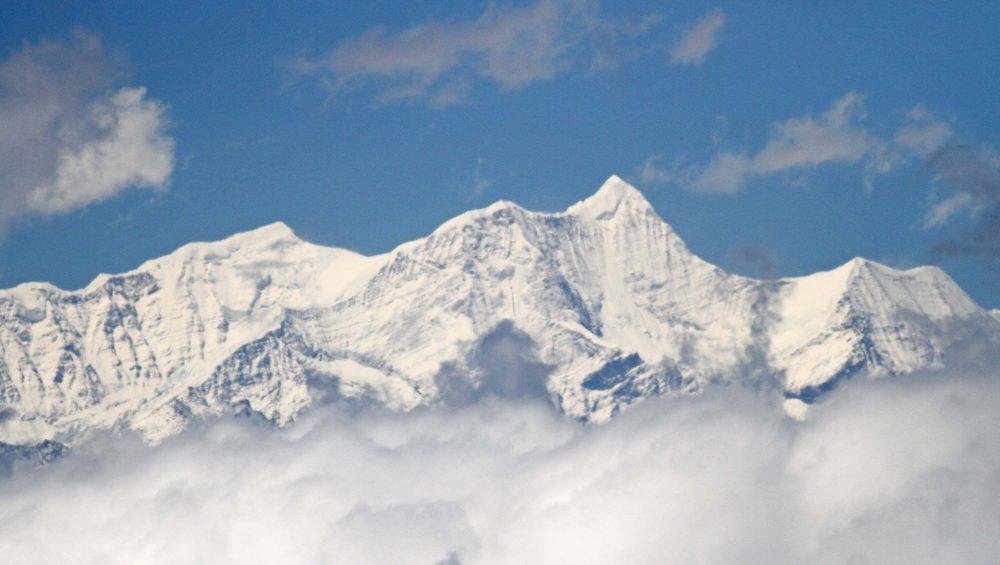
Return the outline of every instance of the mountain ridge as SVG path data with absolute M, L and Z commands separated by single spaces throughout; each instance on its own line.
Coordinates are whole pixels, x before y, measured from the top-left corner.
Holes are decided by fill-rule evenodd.
M 135 429 L 155 443 L 200 418 L 247 409 L 283 426 L 316 401 L 361 402 L 401 410 L 494 392 L 513 394 L 541 391 L 568 416 L 600 423 L 644 397 L 695 392 L 713 383 L 740 382 L 753 373 L 772 374 L 789 400 L 812 402 L 855 373 L 881 376 L 944 367 L 956 339 L 983 341 L 986 351 L 1000 344 L 997 316 L 978 307 L 942 270 L 930 266 L 901 271 L 858 257 L 830 271 L 767 282 L 731 274 L 695 256 L 635 187 L 612 175 L 596 193 L 557 213 L 534 212 L 504 200 L 449 219 L 427 236 L 372 257 L 303 241 L 281 221 L 213 242 L 193 242 L 120 275 L 101 275 L 81 290 L 66 291 L 45 283 L 25 283 L 0 294 L 0 442 L 23 444 L 52 440 L 71 442 L 95 429 Z

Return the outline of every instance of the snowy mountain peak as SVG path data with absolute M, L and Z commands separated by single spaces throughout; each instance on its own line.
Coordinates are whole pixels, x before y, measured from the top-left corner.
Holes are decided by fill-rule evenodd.
M 900 271 L 858 257 L 831 271 L 791 279 L 760 281 L 732 275 L 696 257 L 635 188 L 614 175 L 594 194 L 561 213 L 533 212 L 504 201 L 454 217 L 425 238 L 405 243 L 388 253 L 371 257 L 302 241 L 281 221 L 216 242 L 194 242 L 121 275 L 102 275 L 84 290 L 63 291 L 38 283 L 0 292 L 0 443 L 32 444 L 47 440 L 71 443 L 91 429 L 134 429 L 153 442 L 177 432 L 196 419 L 238 411 L 255 413 L 283 426 L 314 403 L 331 400 L 403 410 L 487 394 L 542 394 L 570 417 L 599 423 L 648 396 L 692 393 L 712 384 L 778 374 L 785 394 L 809 403 L 852 374 L 886 375 L 944 366 L 968 351 L 1000 351 L 1000 321 L 974 304 L 942 270 L 930 266 Z
M 595 194 L 569 207 L 565 213 L 592 220 L 602 220 L 614 218 L 619 210 L 627 210 L 631 212 L 651 212 L 652 208 L 641 192 L 616 175 L 612 175 L 603 184 Z
M 457 227 L 466 225 L 480 221 L 484 218 L 505 214 L 513 215 L 527 213 L 528 211 L 513 202 L 505 200 L 499 200 L 484 208 L 476 209 L 465 212 L 446 221 L 436 228 L 432 234 L 439 234 L 453 229 Z M 405 247 L 415 242 L 408 242 L 401 247 Z
M 862 257 L 856 256 L 845 264 L 848 265 L 853 269 L 863 268 L 869 264 L 874 262 Z
M 277 241 L 290 240 L 299 240 L 292 229 L 283 222 L 277 221 L 252 230 L 235 234 L 218 243 L 230 243 L 237 244 L 256 243 L 269 244 Z

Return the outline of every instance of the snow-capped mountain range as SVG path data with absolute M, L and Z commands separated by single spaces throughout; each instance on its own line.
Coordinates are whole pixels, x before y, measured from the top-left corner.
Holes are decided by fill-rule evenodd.
M 358 403 L 400 410 L 466 400 L 483 394 L 544 395 L 570 417 L 600 423 L 635 402 L 650 396 L 693 393 L 716 382 L 745 382 L 781 389 L 793 414 L 847 377 L 895 375 L 965 363 L 992 363 L 1000 346 L 1000 319 L 978 306 L 939 268 L 923 267 L 902 271 L 859 258 L 815 275 L 766 282 L 731 274 L 696 257 L 635 188 L 613 176 L 593 195 L 560 213 L 537 213 L 505 201 L 460 215 L 425 237 L 374 257 L 302 241 L 284 224 L 276 223 L 217 242 L 190 244 L 121 275 L 101 275 L 83 290 L 67 291 L 38 282 L 0 291 L 0 444 L 27 445 L 50 441 L 73 443 L 94 429 L 136 430 L 153 443 L 182 430 L 193 420 L 238 411 L 255 413 L 283 426 L 316 402 Z

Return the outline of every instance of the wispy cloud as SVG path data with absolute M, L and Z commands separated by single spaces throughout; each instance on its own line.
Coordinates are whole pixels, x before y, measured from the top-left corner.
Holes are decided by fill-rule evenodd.
M 893 137 L 885 138 L 869 125 L 864 96 L 855 92 L 849 92 L 837 100 L 824 112 L 791 118 L 771 125 L 764 145 L 755 151 L 724 149 L 714 154 L 705 165 L 654 171 L 646 175 L 647 179 L 673 182 L 691 191 L 709 193 L 735 193 L 742 189 L 750 179 L 794 172 L 804 173 L 823 165 L 862 165 L 864 185 L 870 190 L 876 177 L 914 159 L 926 157 L 947 142 L 952 136 L 951 126 L 919 105 L 909 112 Z
M 168 180 L 174 166 L 174 141 L 167 132 L 164 104 L 147 97 L 145 87 L 115 88 L 122 76 L 121 64 L 118 58 L 105 52 L 98 37 L 79 30 L 64 41 L 45 41 L 35 44 L 26 44 L 0 61 L 0 183 L 0 233 L 16 217 L 33 214 L 46 215 L 63 214 L 112 197 L 131 187 L 162 188 Z
M 377 103 L 404 101 L 421 101 L 440 107 L 463 102 L 476 81 L 485 81 L 509 90 L 518 90 L 536 82 L 549 80 L 574 69 L 598 70 L 612 66 L 629 51 L 634 40 L 646 34 L 660 19 L 654 13 L 631 21 L 614 22 L 601 18 L 598 3 L 586 0 L 542 0 L 532 5 L 508 8 L 491 5 L 477 19 L 461 21 L 432 21 L 410 27 L 394 34 L 379 27 L 342 42 L 323 57 L 297 60 L 292 66 L 301 74 L 320 78 L 334 95 L 357 89 L 372 89 Z
M 470 198 L 480 198 L 494 185 L 494 181 L 491 175 L 487 173 L 487 169 L 488 165 L 486 161 L 483 157 L 477 157 L 473 172 L 470 189 Z
M 0 542 L 6 562 L 213 562 L 352 563 L 628 563 L 995 562 L 1000 554 L 1000 521 L 995 493 L 1000 475 L 1000 391 L 997 379 L 941 375 L 851 382 L 827 403 L 813 406 L 805 423 L 783 418 L 777 405 L 738 390 L 709 390 L 704 396 L 648 401 L 598 428 L 583 426 L 559 416 L 540 402 L 485 400 L 454 411 L 422 411 L 405 415 L 366 413 L 348 415 L 322 407 L 284 431 L 258 426 L 247 420 L 217 422 L 172 439 L 155 449 L 118 440 L 85 446 L 52 466 L 0 480 Z
M 925 229 L 951 228 L 951 235 L 932 249 L 938 255 L 977 258 L 994 268 L 1000 257 L 1000 155 L 992 148 L 956 143 L 953 125 L 919 103 L 905 113 L 901 121 L 893 126 L 882 123 L 869 124 L 864 96 L 849 91 L 821 114 L 807 114 L 770 125 L 765 144 L 755 151 L 724 149 L 715 152 L 704 165 L 684 165 L 678 161 L 672 166 L 663 166 L 659 155 L 648 158 L 636 171 L 639 182 L 646 184 L 669 183 L 694 192 L 709 193 L 737 193 L 752 179 L 797 174 L 787 184 L 799 186 L 810 171 L 822 166 L 837 165 L 859 167 L 865 188 L 872 191 L 874 179 L 907 164 L 921 164 L 921 170 L 933 179 L 931 202 L 922 222 Z
M 710 193 L 714 192 L 727 193 L 734 193 L 741 189 L 747 177 L 754 172 L 753 159 L 743 154 L 728 152 L 723 152 L 715 155 L 706 167 L 699 172 L 688 171 L 689 180 L 683 183 L 685 187 L 693 191 Z
M 710 192 L 735 192 L 742 188 L 748 177 L 771 175 L 791 170 L 808 168 L 830 163 L 853 164 L 867 158 L 873 167 L 883 158 L 884 144 L 867 132 L 863 125 L 866 115 L 863 97 L 851 91 L 834 102 L 828 110 L 818 116 L 806 115 L 772 125 L 766 144 L 755 153 L 723 152 L 716 154 L 705 168 L 691 176 L 687 186 L 695 191 Z
M 646 185 L 671 182 L 675 179 L 675 173 L 671 170 L 661 165 L 662 159 L 662 155 L 655 155 L 648 158 L 637 171 L 638 183 Z
M 904 123 L 897 132 L 894 138 L 897 145 L 916 154 L 921 157 L 928 157 L 953 137 L 953 130 L 949 123 L 931 113 L 921 103 L 907 112 Z
M 671 47 L 669 51 L 671 63 L 677 65 L 699 65 L 703 63 L 710 52 L 718 45 L 720 33 L 726 22 L 726 16 L 722 10 L 714 10 L 686 27 L 682 35 Z
M 818 117 L 808 116 L 793 119 L 774 125 L 767 145 L 754 156 L 754 169 L 762 175 L 800 167 L 813 166 L 831 162 L 855 163 L 870 153 L 880 144 L 860 126 L 866 117 L 863 98 L 859 94 L 852 92 L 834 102 L 829 109 Z
M 924 168 L 944 190 L 949 191 L 950 195 L 931 205 L 923 224 L 929 228 L 939 227 L 963 215 L 967 220 L 958 233 L 937 245 L 934 250 L 940 254 L 955 256 L 967 256 L 983 260 L 987 265 L 995 267 L 1000 257 L 1000 155 L 990 147 L 975 148 L 967 145 L 949 144 L 941 147 L 928 157 Z

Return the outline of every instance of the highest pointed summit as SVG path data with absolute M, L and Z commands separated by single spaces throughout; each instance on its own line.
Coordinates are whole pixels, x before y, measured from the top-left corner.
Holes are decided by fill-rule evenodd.
M 567 209 L 567 213 L 589 219 L 597 220 L 613 218 L 619 210 L 640 211 L 644 212 L 652 209 L 645 197 L 635 188 L 616 175 L 612 175 L 602 185 L 595 194 L 573 205 Z

